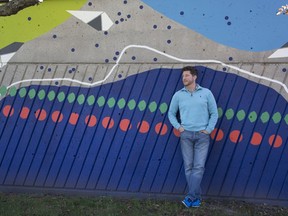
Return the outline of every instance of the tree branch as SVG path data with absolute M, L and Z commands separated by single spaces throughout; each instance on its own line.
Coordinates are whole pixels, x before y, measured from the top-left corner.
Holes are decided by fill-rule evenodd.
M 28 7 L 35 5 L 39 3 L 39 0 L 13 0 L 8 2 L 3 5 L 0 6 L 0 16 L 8 16 L 16 14 L 21 10 Z M 2 2 L 5 0 L 1 0 Z

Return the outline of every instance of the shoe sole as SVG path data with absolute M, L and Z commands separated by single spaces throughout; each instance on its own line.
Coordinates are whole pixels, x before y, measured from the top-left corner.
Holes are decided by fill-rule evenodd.
M 183 200 L 182 203 L 186 208 L 190 208 L 190 206 L 187 206 L 185 202 Z

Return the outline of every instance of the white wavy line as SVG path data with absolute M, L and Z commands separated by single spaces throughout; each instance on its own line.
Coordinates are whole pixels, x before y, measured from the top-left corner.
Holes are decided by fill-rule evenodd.
M 236 70 L 240 72 L 248 75 L 254 77 L 271 82 L 281 85 L 288 94 L 288 89 L 286 85 L 280 81 L 269 78 L 255 74 L 249 71 L 244 70 L 234 66 L 229 65 L 217 60 L 199 60 L 183 59 L 167 54 L 155 49 L 148 46 L 142 45 L 128 45 L 122 50 L 116 63 L 111 69 L 104 79 L 93 83 L 82 82 L 82 81 L 72 79 L 68 78 L 63 78 L 41 79 L 29 79 L 16 82 L 13 83 L 7 87 L 7 89 L 11 88 L 11 87 L 22 83 L 36 81 L 42 82 L 45 81 L 68 81 L 81 84 L 82 85 L 90 86 L 91 87 L 102 83 L 106 81 L 110 76 L 113 72 L 116 67 L 118 66 L 121 59 L 126 50 L 130 49 L 131 48 L 135 48 L 146 49 L 154 52 L 166 57 L 180 62 L 189 63 L 213 63 L 220 64 L 223 66 Z

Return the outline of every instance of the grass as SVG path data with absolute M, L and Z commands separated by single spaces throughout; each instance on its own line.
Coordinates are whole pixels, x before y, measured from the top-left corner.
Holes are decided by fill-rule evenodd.
M 239 216 L 246 215 L 271 215 L 288 216 L 288 208 L 247 203 L 242 201 L 224 200 L 215 200 L 209 199 L 205 200 L 200 208 L 187 209 L 178 201 L 147 199 L 123 199 L 107 197 L 89 197 L 67 196 L 19 194 L 8 194 L 0 193 L 0 215 L 3 216 L 23 216 L 27 215 L 64 216 L 100 215 L 109 216 L 130 216 L 128 215 L 135 216 L 143 215 L 147 216 L 152 215 L 178 215 L 176 216 L 193 215 L 218 216 L 233 215 Z

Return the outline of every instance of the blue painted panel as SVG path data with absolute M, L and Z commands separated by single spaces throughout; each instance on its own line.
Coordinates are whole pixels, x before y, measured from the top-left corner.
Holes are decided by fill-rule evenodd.
M 67 128 L 68 126 L 69 128 L 69 121 L 70 115 L 66 114 L 65 117 L 63 114 L 63 119 L 62 121 L 57 123 L 54 129 L 53 133 L 50 138 L 49 136 L 48 146 L 44 155 L 44 157 L 41 162 L 39 166 L 39 171 L 35 180 L 35 186 L 45 186 L 45 182 L 48 174 L 51 168 L 53 162 L 55 161 L 56 155 L 62 143 L 63 138 L 62 134 L 66 134 Z M 71 106 L 69 102 L 65 102 L 61 107 L 61 103 L 57 102 L 57 108 L 54 104 L 53 110 L 59 111 L 62 113 L 71 113 L 73 112 L 73 108 L 75 105 L 75 103 Z M 73 90 L 69 89 L 70 94 L 74 93 L 74 95 L 78 96 L 78 91 Z
M 247 82 L 244 90 L 243 95 L 239 101 L 239 105 L 238 110 L 246 110 L 244 119 L 236 120 L 237 116 L 235 118 L 234 124 L 235 124 L 234 128 L 238 128 L 242 131 L 246 130 L 245 131 L 245 140 L 240 143 L 234 144 L 231 145 L 235 145 L 233 155 L 230 159 L 228 166 L 229 167 L 225 176 L 225 180 L 221 186 L 221 195 L 226 196 L 230 196 L 232 193 L 234 185 L 238 177 L 238 174 L 240 170 L 243 159 L 246 154 L 252 134 L 253 130 L 253 124 L 250 123 L 248 117 L 250 108 L 252 104 L 255 99 L 255 94 L 257 89 L 255 84 Z
M 187 189 L 180 148 L 179 139 L 175 134 L 167 118 L 167 109 L 173 94 L 182 87 L 181 69 L 165 69 L 161 68 L 140 73 L 115 82 L 91 88 L 44 86 L 36 86 L 24 87 L 28 92 L 34 88 L 36 96 L 30 98 L 27 92 L 26 97 L 19 97 L 19 90 L 15 96 L 8 96 L 0 101 L 1 116 L 0 177 L 2 185 L 19 185 L 56 188 L 158 193 L 184 194 Z M 274 90 L 235 75 L 218 71 L 205 67 L 199 67 L 199 83 L 211 89 L 216 99 L 221 116 L 216 126 L 218 130 L 211 142 L 203 184 L 204 195 L 229 196 L 268 199 L 287 199 L 286 189 L 287 179 L 287 127 L 287 101 Z M 47 115 L 44 121 L 36 120 L 35 112 L 40 109 L 46 110 Z M 11 105 L 15 112 L 7 119 L 4 114 L 6 105 Z M 52 117 L 55 111 L 60 111 L 63 116 L 62 122 L 55 122 Z M 23 106 L 29 108 L 30 112 L 27 118 L 19 118 Z M 111 128 L 107 128 L 102 121 L 108 117 L 113 124 Z M 80 115 L 76 124 L 72 123 L 71 114 Z M 57 97 L 49 100 L 47 94 L 53 90 Z M 43 100 L 38 95 L 40 89 L 47 93 Z M 69 101 L 67 96 L 72 93 L 76 94 L 74 100 Z M 163 134 L 159 133 L 161 123 L 165 124 Z M 131 129 L 123 130 L 123 126 L 131 123 Z M 57 98 L 60 91 L 65 95 L 65 99 Z M 95 101 L 88 101 L 88 96 L 94 96 Z M 237 133 L 241 134 L 242 138 L 234 140 Z M 166 110 L 160 110 L 161 105 L 166 105 Z M 277 141 L 273 141 L 273 135 L 278 135 Z M 141 122 L 148 127 L 139 128 Z M 263 139 L 259 143 L 251 144 L 259 139 Z M 88 119 L 93 115 L 97 120 Z M 253 111 L 257 118 L 253 119 Z M 265 113 L 269 114 L 268 121 Z M 273 142 L 280 146 L 273 146 Z M 123 125 L 123 120 L 128 120 Z
M 0 170 L 1 175 L 0 176 L 0 180 L 1 184 L 7 184 L 6 177 L 7 179 L 7 174 L 10 167 L 11 161 L 13 157 L 16 146 L 17 148 L 17 143 L 14 142 L 10 144 L 10 142 L 13 137 L 13 133 L 16 128 L 17 131 L 17 119 L 14 114 L 11 113 L 15 113 L 15 108 L 13 108 L 15 103 L 13 102 L 18 102 L 17 99 L 13 98 L 9 98 L 3 103 L 1 117 L 4 120 L 0 122 L 3 127 L 1 133 L 1 137 L 0 142 L 3 149 L 1 151 Z M 10 106 L 11 106 L 10 111 L 8 111 L 9 107 L 6 111 L 4 116 L 4 109 Z
M 242 144 L 239 138 L 236 143 L 230 142 L 229 138 L 227 135 L 225 141 L 225 147 L 221 153 L 221 157 L 219 159 L 215 168 L 213 177 L 214 181 L 209 185 L 209 189 L 208 193 L 212 195 L 219 196 L 224 181 L 232 159 L 234 156 L 236 145 L 245 145 L 245 139 Z M 230 97 L 227 101 L 228 106 L 227 108 L 234 110 L 238 110 L 239 106 L 239 99 L 240 101 L 243 94 L 239 89 L 244 89 L 246 84 L 244 79 L 238 78 L 236 76 L 232 76 L 225 80 L 224 89 L 234 89 L 230 93 Z M 237 119 L 235 115 L 232 119 L 228 119 L 227 116 L 223 116 L 224 119 L 219 127 L 221 128 L 225 123 L 225 127 L 230 131 L 234 131 L 236 129 L 241 129 L 237 123 Z

